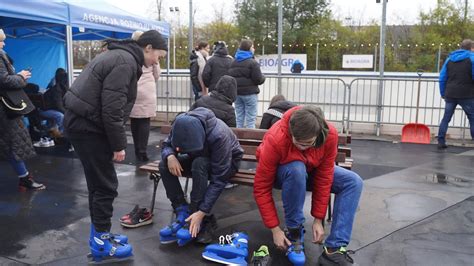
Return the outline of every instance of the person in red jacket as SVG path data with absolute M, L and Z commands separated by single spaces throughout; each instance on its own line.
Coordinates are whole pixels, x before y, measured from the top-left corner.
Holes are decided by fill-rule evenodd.
M 305 220 L 303 209 L 306 191 L 312 191 L 312 200 L 311 215 L 315 218 L 311 229 L 314 243 L 323 243 L 324 231 L 322 224 L 330 197 L 330 193 L 335 193 L 334 216 L 330 234 L 324 242 L 324 250 L 319 259 L 320 265 L 350 265 L 354 261 L 348 256 L 346 248 L 350 241 L 353 222 L 361 193 L 363 184 L 362 179 L 355 173 L 335 165 L 335 159 L 337 154 L 338 138 L 337 130 L 332 125 L 325 121 L 323 111 L 315 106 L 296 106 L 285 113 L 282 119 L 274 124 L 265 135 L 262 143 L 257 150 L 258 167 L 256 171 L 254 187 L 254 196 L 260 211 L 265 226 L 272 231 L 274 244 L 280 249 L 287 250 L 288 259 L 295 265 L 303 265 L 305 261 L 304 248 L 304 225 Z M 280 224 L 272 195 L 273 188 L 282 190 L 282 199 L 285 213 L 286 231 L 280 228 Z

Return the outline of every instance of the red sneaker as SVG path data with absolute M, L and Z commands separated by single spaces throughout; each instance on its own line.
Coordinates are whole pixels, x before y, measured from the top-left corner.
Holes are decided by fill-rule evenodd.
M 121 225 L 128 228 L 135 228 L 146 225 L 150 224 L 154 221 L 152 220 L 153 214 L 146 208 L 138 208 L 137 212 L 133 212 L 135 209 L 126 217 L 127 215 L 121 218 Z M 126 218 L 124 219 L 122 221 L 122 218 Z
M 46 189 L 46 186 L 43 184 L 35 182 L 32 175 L 30 174 L 27 176 L 19 179 L 19 187 L 20 191 L 35 190 L 42 190 Z

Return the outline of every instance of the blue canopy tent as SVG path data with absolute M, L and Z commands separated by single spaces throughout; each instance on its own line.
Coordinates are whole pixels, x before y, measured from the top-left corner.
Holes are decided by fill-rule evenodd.
M 25 1 L 17 0 L 13 1 L 7 0 L 3 0 L 0 6 L 0 28 L 3 28 L 7 36 L 5 50 L 14 60 L 14 65 L 18 71 L 32 66 L 32 77 L 29 81 L 38 84 L 44 88 L 54 74 L 57 67 L 66 67 L 65 25 L 68 23 L 68 9 L 66 5 L 52 2 Z
M 46 87 L 49 81 L 54 75 L 56 68 L 60 67 L 67 68 L 72 82 L 73 54 L 72 44 L 73 40 L 99 40 L 109 38 L 129 38 L 132 32 L 139 30 L 145 31 L 152 29 L 158 30 L 165 38 L 169 38 L 169 24 L 165 22 L 159 22 L 139 17 L 101 1 L 53 0 L 49 1 L 13 0 L 2 0 L 0 7 L 0 28 L 3 28 L 7 35 L 5 51 L 15 60 L 14 66 L 19 70 L 29 67 L 33 67 L 33 75 L 30 81 L 37 84 L 42 88 Z

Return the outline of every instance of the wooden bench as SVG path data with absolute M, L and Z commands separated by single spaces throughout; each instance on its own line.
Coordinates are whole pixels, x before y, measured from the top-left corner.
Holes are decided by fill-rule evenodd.
M 230 183 L 248 186 L 253 186 L 257 161 L 255 155 L 257 148 L 262 142 L 263 137 L 267 130 L 259 129 L 253 129 L 231 128 L 238 138 L 240 144 L 244 150 L 242 161 L 247 162 L 255 163 L 255 168 L 249 169 L 239 169 L 237 173 L 229 180 Z M 351 143 L 351 135 L 341 134 L 338 140 L 338 152 L 335 163 L 340 166 L 350 170 L 352 167 L 353 161 L 351 157 L 351 148 L 346 145 Z M 157 187 L 160 179 L 161 179 L 158 167 L 160 161 L 158 160 L 142 166 L 139 169 L 150 174 L 150 179 L 154 181 L 154 189 L 151 210 L 153 211 Z M 165 125 L 160 128 L 160 133 L 165 134 L 169 134 L 171 130 L 171 125 Z M 187 192 L 189 177 L 187 177 L 185 187 L 185 196 Z M 328 221 L 331 221 L 331 211 L 329 211 L 328 214 Z M 327 208 L 331 210 L 331 201 Z

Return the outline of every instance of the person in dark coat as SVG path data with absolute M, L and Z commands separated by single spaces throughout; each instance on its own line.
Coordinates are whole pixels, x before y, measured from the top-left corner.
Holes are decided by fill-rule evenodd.
M 296 59 L 291 66 L 291 69 L 290 69 L 292 73 L 301 73 L 304 69 L 304 65 L 297 59 Z
M 65 94 L 69 87 L 68 82 L 68 75 L 66 71 L 62 68 L 58 68 L 55 75 L 54 82 L 51 82 L 51 86 L 44 94 L 44 98 L 45 106 L 44 110 L 40 110 L 39 113 L 41 117 L 54 121 L 56 127 L 52 128 L 51 131 L 52 135 L 56 137 L 60 137 L 63 132 L 63 123 L 65 110 L 63 102 L 63 98 Z
M 4 105 L 0 102 L 0 160 L 7 160 L 15 171 L 19 178 L 19 186 L 21 190 L 41 190 L 47 188 L 42 184 L 35 182 L 32 175 L 27 169 L 24 161 L 34 156 L 35 152 L 29 133 L 23 122 L 22 117 L 18 117 L 10 120 L 7 116 Z M 5 45 L 6 34 L 0 28 L 0 98 L 5 90 L 16 90 L 23 89 L 27 83 L 27 79 L 31 78 L 31 74 L 28 70 L 23 70 L 16 74 L 11 60 L 3 49 Z
M 207 61 L 202 74 L 202 78 L 204 85 L 208 87 L 210 93 L 214 90 L 217 83 L 222 76 L 227 75 L 232 62 L 233 62 L 233 58 L 229 55 L 227 47 L 225 42 L 221 41 L 215 43 L 212 55 Z
M 190 59 L 190 74 L 193 91 L 195 97 L 195 101 L 199 99 L 203 95 L 208 95 L 208 88 L 204 84 L 202 77 L 202 74 L 204 70 L 206 63 L 209 51 L 210 50 L 208 42 L 200 41 L 196 49 L 191 52 Z
M 284 113 L 288 110 L 296 106 L 298 106 L 297 105 L 291 102 L 286 100 L 286 99 L 283 95 L 279 94 L 280 95 L 276 95 L 271 99 L 270 104 L 268 110 L 264 112 L 260 125 L 259 129 L 268 129 L 274 124 L 282 118 Z
M 254 58 L 254 49 L 252 41 L 248 40 L 242 40 L 239 48 L 236 53 L 235 60 L 231 65 L 229 71 L 229 75 L 233 77 L 237 80 L 238 94 L 235 104 L 236 114 L 236 122 L 238 128 L 255 128 L 255 124 L 257 115 L 257 111 L 258 95 L 260 91 L 258 85 L 264 84 L 265 76 L 262 74 L 259 63 Z
M 237 138 L 230 128 L 222 121 L 216 118 L 213 112 L 205 108 L 200 107 L 176 117 L 172 127 L 171 132 L 163 144 L 161 153 L 162 159 L 159 165 L 160 172 L 167 195 L 177 215 L 177 220 L 160 231 L 160 240 L 163 244 L 172 242 L 177 240 L 180 247 L 196 237 L 199 243 L 208 243 L 212 241 L 210 232 L 216 226 L 215 219 L 210 215 L 212 208 L 223 190 L 230 177 L 236 173 L 239 167 L 243 152 Z M 193 179 L 193 184 L 189 206 L 177 177 L 183 176 L 183 172 L 190 172 Z
M 195 109 L 199 107 L 203 107 L 213 111 L 216 117 L 226 123 L 230 127 L 236 127 L 235 109 L 232 105 L 235 100 L 237 96 L 237 85 L 236 81 L 232 76 L 224 75 L 219 81 L 216 86 L 214 91 L 212 91 L 210 95 L 204 96 L 198 100 L 191 106 L 190 111 Z
M 450 54 L 443 66 L 439 77 L 440 93 L 445 102 L 445 112 L 439 127 L 438 138 L 438 149 L 445 149 L 449 146 L 446 145 L 446 135 L 449 124 L 457 106 L 460 105 L 464 111 L 469 121 L 471 138 L 474 142 L 474 41 L 467 39 L 462 41 L 461 45 L 461 49 L 455 51 Z
M 110 40 L 106 42 L 107 50 L 96 57 L 88 64 L 73 84 L 64 97 L 66 112 L 64 120 L 65 132 L 83 165 L 89 193 L 89 205 L 92 223 L 90 247 L 93 257 L 104 258 L 114 257 L 108 253 L 114 248 L 116 256 L 127 257 L 131 256 L 131 246 L 113 241 L 118 237 L 109 233 L 111 226 L 111 219 L 113 212 L 113 202 L 117 194 L 118 181 L 113 162 L 122 162 L 125 158 L 125 151 L 127 144 L 125 125 L 135 101 L 137 93 L 137 83 L 142 73 L 142 65 L 151 66 L 156 63 L 167 54 L 167 42 L 160 33 L 153 29 L 142 34 L 138 40 Z M 105 239 L 110 240 L 97 242 L 94 238 Z

